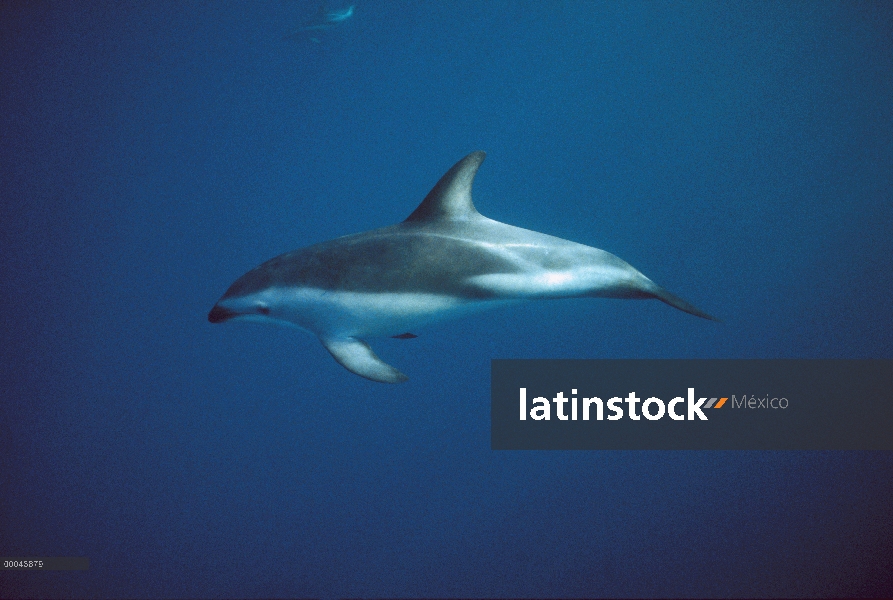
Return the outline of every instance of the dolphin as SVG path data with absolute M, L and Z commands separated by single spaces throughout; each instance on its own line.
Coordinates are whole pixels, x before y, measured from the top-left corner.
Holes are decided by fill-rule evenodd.
M 333 23 L 337 23 L 345 21 L 350 18 L 353 14 L 355 6 L 351 4 L 348 8 L 340 11 L 331 11 L 326 14 L 326 21 Z
M 460 160 L 438 182 L 406 220 L 395 225 L 337 238 L 278 256 L 249 271 L 234 282 L 208 313 L 209 322 L 252 321 L 292 325 L 316 335 L 335 360 L 349 371 L 376 382 L 400 383 L 409 377 L 381 360 L 364 340 L 376 337 L 414 338 L 414 332 L 428 323 L 519 300 L 589 297 L 636 299 L 657 299 L 687 313 L 710 320 L 716 319 L 654 283 L 631 265 L 603 250 L 498 222 L 479 214 L 472 201 L 472 183 L 486 153 L 477 151 Z
M 355 5 L 351 5 L 347 8 L 342 10 L 327 11 L 323 8 L 320 9 L 320 13 L 317 16 L 315 22 L 300 28 L 299 32 L 319 30 L 326 30 L 346 21 L 352 17 L 354 13 Z M 296 33 L 286 37 L 286 39 L 296 36 Z

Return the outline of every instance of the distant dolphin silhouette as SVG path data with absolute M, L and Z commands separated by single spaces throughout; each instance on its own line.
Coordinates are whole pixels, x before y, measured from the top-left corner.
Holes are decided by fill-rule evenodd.
M 354 11 L 355 6 L 351 4 L 348 8 L 340 11 L 334 11 L 327 13 L 326 18 L 329 22 L 333 23 L 337 23 L 342 22 L 346 20 L 352 16 Z
M 328 11 L 322 8 L 314 23 L 301 27 L 298 31 L 305 31 L 324 30 L 329 29 L 347 20 L 352 17 L 354 13 L 355 5 L 351 5 L 347 8 L 342 10 Z
M 207 319 L 214 324 L 230 320 L 258 321 L 294 325 L 316 335 L 335 360 L 351 372 L 374 381 L 390 383 L 404 382 L 408 377 L 380 359 L 363 339 L 388 336 L 405 339 L 416 337 L 409 332 L 434 321 L 517 300 L 586 297 L 641 299 L 655 298 L 697 317 L 716 319 L 657 285 L 623 260 L 602 250 L 498 222 L 482 216 L 474 207 L 471 194 L 473 179 L 486 154 L 476 151 L 462 159 L 445 174 L 406 221 L 387 227 L 335 239 L 275 257 L 237 279 L 211 310 Z

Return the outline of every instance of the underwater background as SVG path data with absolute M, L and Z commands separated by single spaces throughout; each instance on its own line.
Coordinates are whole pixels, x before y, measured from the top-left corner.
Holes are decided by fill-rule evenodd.
M 490 450 L 490 359 L 503 358 L 893 358 L 893 2 L 358 2 L 354 5 L 310 2 L 104 2 L 0 3 L 0 447 L 0 556 L 88 556 L 91 569 L 81 572 L 0 572 L 2 597 L 455 596 L 719 596 L 890 595 L 893 591 L 893 456 L 888 452 L 511 452 Z M 489 152 L 474 184 L 475 205 L 487 217 L 608 250 L 723 322 L 709 323 L 653 301 L 569 300 L 522 304 L 416 331 L 417 340 L 372 340 L 378 355 L 411 377 L 400 386 L 373 383 L 346 372 L 313 338 L 291 329 L 207 322 L 207 312 L 234 279 L 275 254 L 404 220 L 448 168 L 474 149 Z

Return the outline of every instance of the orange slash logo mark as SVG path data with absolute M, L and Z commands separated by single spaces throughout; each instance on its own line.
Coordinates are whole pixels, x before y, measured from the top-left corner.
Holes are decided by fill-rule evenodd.
M 719 402 L 712 408 L 717 408 L 715 409 L 721 408 L 728 399 L 729 398 L 724 397 L 719 399 Z

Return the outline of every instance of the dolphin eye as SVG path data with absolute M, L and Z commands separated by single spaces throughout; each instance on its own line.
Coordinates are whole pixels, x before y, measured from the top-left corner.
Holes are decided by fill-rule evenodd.
M 261 306 L 257 308 L 258 312 L 264 315 L 269 315 L 270 313 L 270 309 L 265 306 Z

